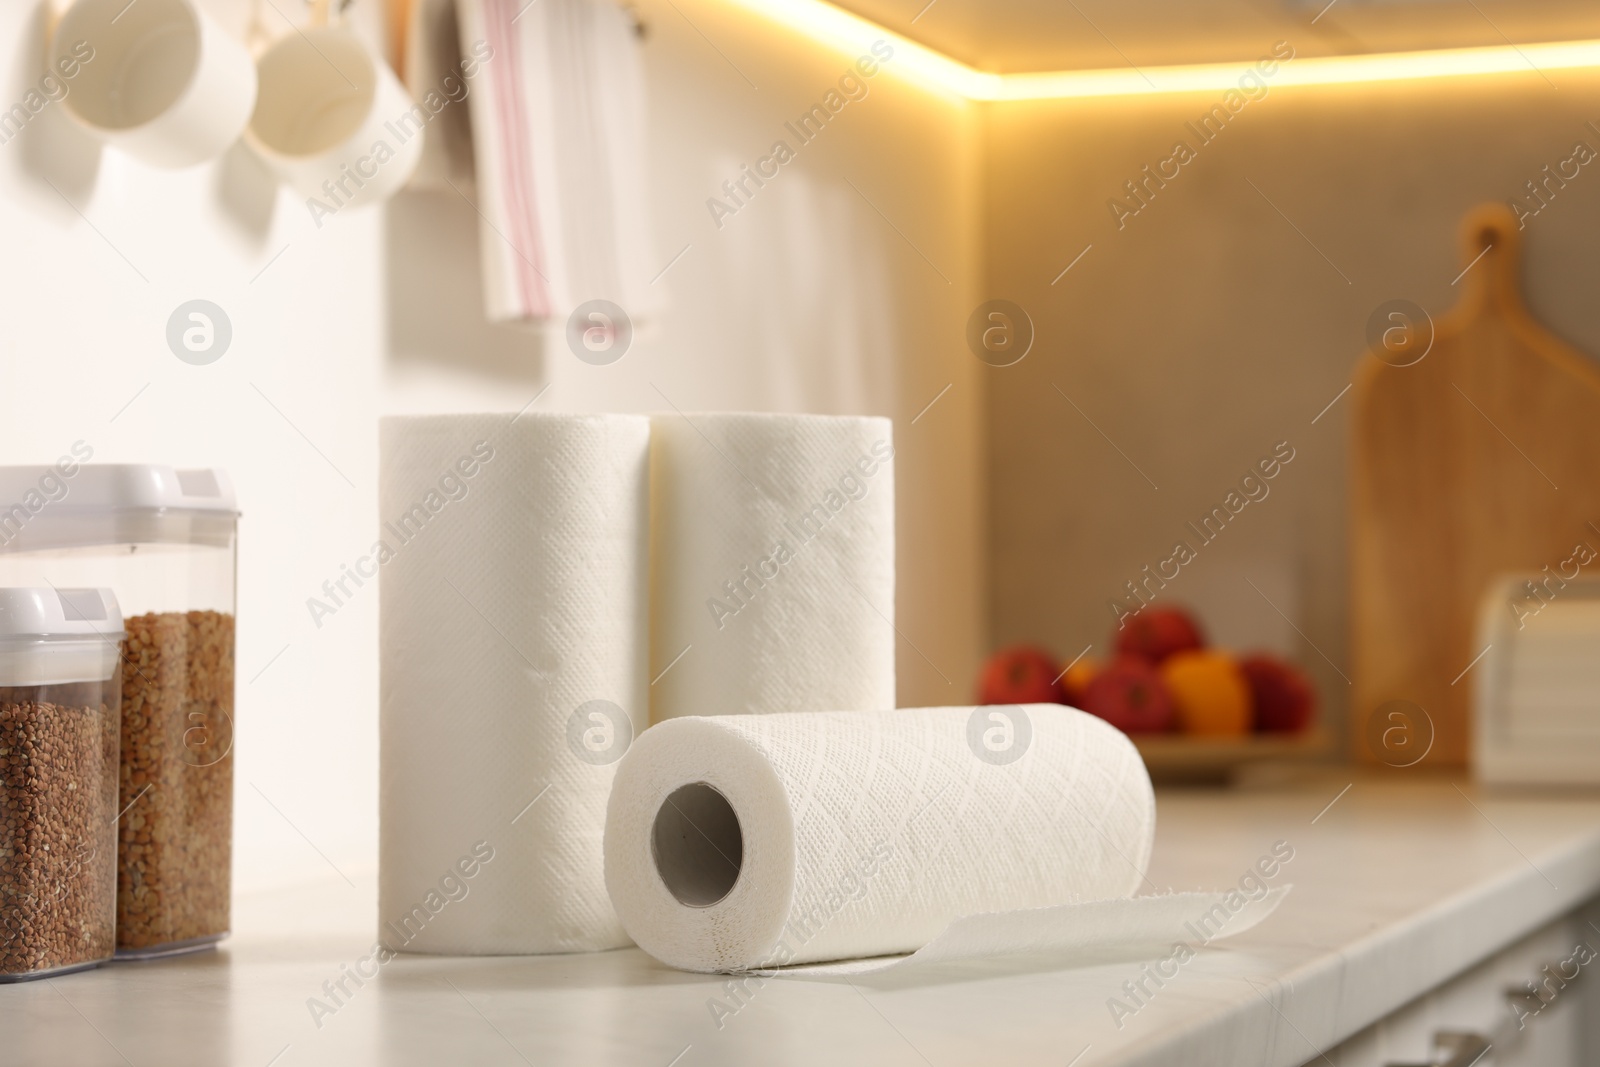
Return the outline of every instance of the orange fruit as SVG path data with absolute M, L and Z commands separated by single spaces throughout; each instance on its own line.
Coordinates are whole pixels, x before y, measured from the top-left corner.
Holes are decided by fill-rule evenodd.
M 1072 706 L 1082 708 L 1089 683 L 1100 671 L 1100 665 L 1093 659 L 1085 656 L 1068 668 L 1062 676 L 1061 683 L 1064 690 L 1065 702 Z
M 1225 737 L 1249 734 L 1252 722 L 1252 699 L 1248 679 L 1236 661 L 1226 653 L 1213 650 L 1196 650 L 1173 654 L 1158 668 L 1175 705 L 1180 731 L 1190 735 Z

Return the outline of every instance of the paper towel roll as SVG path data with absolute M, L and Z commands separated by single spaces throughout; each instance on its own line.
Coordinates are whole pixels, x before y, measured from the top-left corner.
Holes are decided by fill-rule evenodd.
M 605 843 L 606 884 L 624 926 L 641 948 L 670 965 L 696 972 L 728 971 L 915 951 L 962 917 L 1126 896 L 1143 879 L 1154 832 L 1154 796 L 1143 763 L 1129 739 L 1101 720 L 1060 704 L 678 719 L 655 725 L 635 743 L 620 764 L 608 808 Z
M 618 758 L 646 723 L 648 420 L 641 416 L 521 414 L 387 418 L 380 427 L 380 545 L 373 548 L 380 575 L 380 937 L 391 948 L 430 953 L 507 954 L 607 949 L 628 943 L 602 885 L 602 839 L 605 804 Z
M 895 706 L 893 425 L 884 418 L 734 413 L 672 413 L 652 418 L 652 718 L 828 709 L 868 710 Z

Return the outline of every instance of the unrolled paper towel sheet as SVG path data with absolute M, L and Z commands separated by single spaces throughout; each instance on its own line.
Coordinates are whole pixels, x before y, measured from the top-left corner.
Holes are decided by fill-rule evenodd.
M 872 976 L 890 980 L 920 980 L 926 971 L 983 964 L 995 969 L 1058 969 L 1124 959 L 1184 958 L 1184 953 L 1252 929 L 1274 912 L 1292 886 L 1286 885 L 1259 890 L 1249 897 L 1242 892 L 1187 892 L 1114 899 L 960 917 L 926 945 L 911 954 L 762 969 L 761 973 L 820 978 Z
M 510 414 L 389 418 L 380 428 L 380 601 L 380 937 L 392 948 L 431 953 L 504 954 L 597 950 L 628 944 L 603 888 L 602 821 L 617 758 L 646 723 L 648 418 L 630 416 Z
M 1204 916 L 1223 895 L 1191 894 L 1123 900 L 1143 882 L 1154 833 L 1155 795 L 1133 743 L 1105 722 L 1069 707 L 1041 705 L 675 719 L 650 728 L 622 759 L 608 808 L 605 848 L 606 884 L 625 928 L 643 949 L 672 966 L 699 972 L 735 971 L 917 952 L 900 966 L 994 955 L 1042 955 L 1056 962 L 1132 947 L 1171 947 L 1191 920 L 1220 935 L 1241 932 L 1269 913 L 1278 897 L 1250 903 L 1206 927 Z M 845 970 L 878 968 L 895 961 L 878 960 Z
M 893 425 L 885 418 L 736 413 L 673 413 L 652 419 L 652 718 L 830 709 L 861 711 L 895 706 L 894 568 L 895 564 Z

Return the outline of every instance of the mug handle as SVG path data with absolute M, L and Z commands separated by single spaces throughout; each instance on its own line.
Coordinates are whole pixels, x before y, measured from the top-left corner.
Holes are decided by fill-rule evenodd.
M 266 0 L 252 0 L 250 20 L 245 33 L 245 43 L 253 59 L 258 59 L 276 37 L 265 23 L 263 7 Z
M 258 57 L 280 36 L 267 26 L 264 16 L 263 3 L 271 0 L 253 0 L 251 20 L 246 34 L 248 46 L 253 56 Z M 310 11 L 307 26 L 319 28 L 340 23 L 353 0 L 305 0 Z M 70 3 L 72 0 L 54 0 L 61 3 Z M 271 6 L 277 11 L 276 5 Z
M 345 13 L 354 0 L 306 0 L 311 10 L 310 26 L 321 27 L 340 24 L 344 19 Z

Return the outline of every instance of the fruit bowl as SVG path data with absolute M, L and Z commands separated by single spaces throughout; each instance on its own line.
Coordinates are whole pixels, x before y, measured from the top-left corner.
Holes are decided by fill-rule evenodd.
M 1309 763 L 1330 758 L 1334 752 L 1331 737 L 1321 730 L 1295 734 L 1253 734 L 1240 737 L 1201 737 L 1176 734 L 1147 734 L 1130 736 L 1145 762 L 1152 781 L 1158 784 L 1191 784 L 1224 783 L 1232 780 L 1240 770 L 1251 765 L 1266 763 Z
M 1017 645 L 997 651 L 987 662 L 977 685 L 979 704 L 1062 702 L 1103 719 L 1128 735 L 1140 750 L 1153 780 L 1164 782 L 1224 781 L 1249 763 L 1314 761 L 1334 754 L 1330 738 L 1316 728 L 1318 698 L 1310 677 L 1301 666 L 1270 651 L 1239 654 L 1211 645 L 1196 615 L 1179 606 L 1148 606 L 1119 620 L 1107 646 L 1111 656 L 1103 663 L 1087 656 L 1089 649 L 1063 668 L 1049 650 L 1037 644 Z

